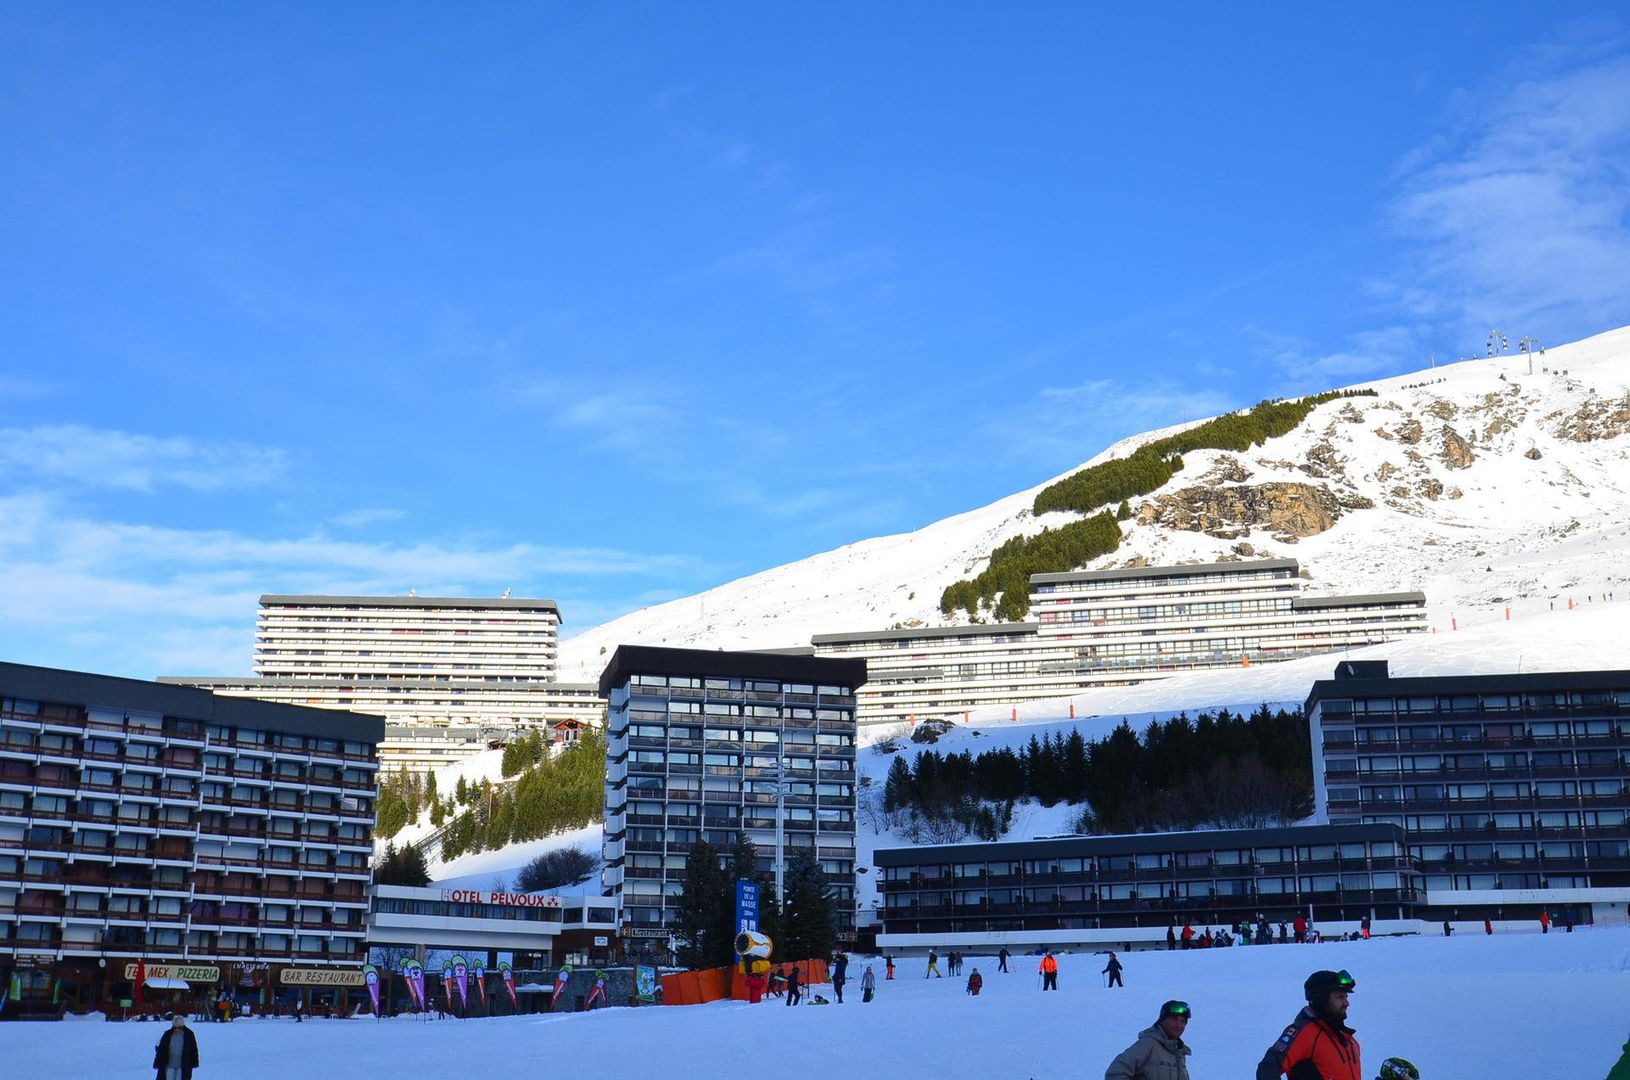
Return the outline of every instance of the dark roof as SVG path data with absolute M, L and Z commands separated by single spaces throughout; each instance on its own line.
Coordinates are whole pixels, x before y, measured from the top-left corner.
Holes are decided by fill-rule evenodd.
M 1152 577 L 1225 573 L 1249 570 L 1290 569 L 1294 575 L 1300 568 L 1296 559 L 1269 559 L 1234 562 L 1201 563 L 1185 565 L 1160 566 L 1032 574 L 1029 579 L 1032 584 L 1096 580 L 1132 580 Z
M 1424 606 L 1426 598 L 1422 591 L 1402 591 L 1398 592 L 1311 597 L 1298 597 L 1292 600 L 1292 609 L 1318 609 L 1357 606 L 1372 606 L 1378 604 L 1410 604 Z
M 557 603 L 550 599 L 426 597 L 414 596 L 364 596 L 269 594 L 261 596 L 259 602 L 262 607 L 277 605 L 370 607 L 432 608 L 535 610 L 559 611 Z
M 1396 677 L 1360 671 L 1342 678 L 1338 666 L 1338 678 L 1315 681 L 1303 709 L 1309 713 L 1317 702 L 1324 699 L 1351 699 L 1419 695 L 1540 692 L 1557 691 L 1630 690 L 1630 670 L 1613 670 L 1515 673 L 1444 676 Z
M 1071 837 L 1000 842 L 875 849 L 874 861 L 877 866 L 899 866 L 938 862 L 975 862 L 1002 859 L 1124 854 L 1143 854 L 1222 849 L 1236 849 L 1394 839 L 1402 843 L 1403 829 L 1391 824 L 1356 824 L 1352 825 L 1306 825 L 1269 828 Z
M 38 701 L 122 709 L 134 709 L 203 722 L 279 732 L 347 739 L 377 744 L 383 736 L 385 724 L 383 717 L 342 710 L 322 709 L 213 694 L 207 690 L 120 677 L 0 662 L 0 692 L 6 696 Z
M 1026 622 L 944 627 L 922 628 L 823 634 L 813 635 L 810 642 L 814 645 L 855 642 L 947 638 L 952 637 L 1039 632 L 1039 623 Z
M 854 690 L 866 682 L 866 662 L 860 659 L 815 657 L 804 655 L 620 645 L 613 654 L 599 681 L 600 694 L 608 696 L 612 688 L 626 684 L 633 675 L 671 675 L 693 677 L 740 677 L 847 686 Z

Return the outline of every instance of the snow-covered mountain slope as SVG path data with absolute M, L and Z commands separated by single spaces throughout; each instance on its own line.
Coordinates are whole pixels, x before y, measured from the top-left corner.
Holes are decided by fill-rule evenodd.
M 1514 353 L 1360 385 L 1378 394 L 1321 405 L 1297 431 L 1242 454 L 1211 451 L 1189 454 L 1184 469 L 1166 487 L 1139 502 L 1121 549 L 1097 565 L 1114 566 L 1135 559 L 1171 563 L 1244 555 L 1297 557 L 1318 591 L 1334 593 L 1423 589 L 1437 623 L 1462 625 L 1549 610 L 1551 600 L 1630 591 L 1630 460 L 1630 327 L 1550 350 L 1533 361 Z M 936 608 L 944 586 L 980 571 L 991 549 L 1010 537 L 1066 523 L 1071 514 L 1032 515 L 1033 497 L 1042 485 L 909 533 L 868 539 L 610 621 L 562 643 L 561 678 L 593 680 L 616 644 L 633 643 L 741 649 L 808 645 L 811 634 L 945 623 Z M 1320 504 L 1335 521 L 1316 535 L 1294 536 L 1237 509 L 1263 490 Z M 1180 429 L 1169 428 L 1122 440 L 1085 464 L 1125 456 L 1139 445 Z M 1237 499 L 1197 500 L 1195 489 L 1234 493 Z

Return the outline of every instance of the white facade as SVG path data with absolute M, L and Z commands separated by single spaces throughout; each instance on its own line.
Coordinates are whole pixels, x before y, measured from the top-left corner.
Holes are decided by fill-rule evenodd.
M 167 676 L 159 682 L 203 687 L 218 694 L 381 716 L 396 727 L 448 729 L 422 739 L 392 735 L 380 748 L 381 766 L 387 770 L 425 771 L 459 760 L 515 733 L 564 721 L 603 723 L 604 701 L 593 684 L 556 683 L 559 615 L 555 601 L 538 599 L 267 595 L 260 598 L 254 661 L 257 678 Z
M 817 655 L 866 658 L 869 678 L 859 693 L 861 722 L 880 723 L 932 717 L 958 718 L 980 706 L 1063 697 L 1094 686 L 1136 683 L 1189 670 L 1278 661 L 1371 644 L 1426 630 L 1425 597 L 1419 592 L 1307 598 L 1296 560 L 1252 561 L 1032 575 L 1030 589 L 1032 622 L 958 627 L 816 635 L 811 641 Z
M 301 679 L 483 681 L 506 680 L 553 680 L 557 672 L 559 610 L 553 600 L 521 599 L 267 595 L 260 598 L 253 670 L 261 677 Z

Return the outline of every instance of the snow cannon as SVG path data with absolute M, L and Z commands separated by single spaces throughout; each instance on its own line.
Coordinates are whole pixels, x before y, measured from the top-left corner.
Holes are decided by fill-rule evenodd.
M 734 941 L 734 948 L 740 959 L 740 969 L 746 977 L 749 1002 L 754 1003 L 760 1002 L 767 984 L 770 967 L 769 959 L 773 945 L 770 937 L 753 930 L 744 930 L 737 935 Z
M 745 960 L 759 960 L 767 963 L 772 951 L 772 941 L 767 936 L 756 931 L 744 930 L 735 937 L 734 950 Z

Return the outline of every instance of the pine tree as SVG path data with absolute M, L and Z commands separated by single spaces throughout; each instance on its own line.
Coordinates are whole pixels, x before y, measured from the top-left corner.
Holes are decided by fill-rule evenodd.
M 777 951 L 784 960 L 795 960 L 830 957 L 836 945 L 834 898 L 826 875 L 811 848 L 797 848 L 791 855 L 785 872 L 786 896 L 782 920 L 782 947 Z
M 674 935 L 678 942 L 677 955 L 679 963 L 685 967 L 695 969 L 709 967 L 710 949 L 716 949 L 716 944 L 708 939 L 717 934 L 723 918 L 725 876 L 720 872 L 716 850 L 704 840 L 697 840 L 688 855 L 682 891 L 676 905 Z

